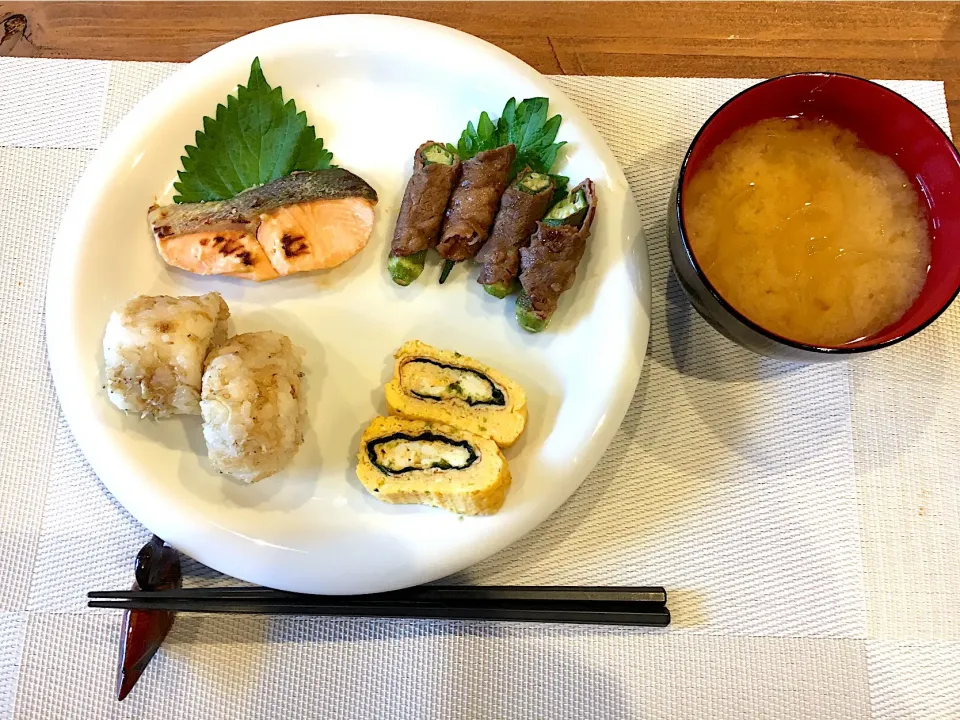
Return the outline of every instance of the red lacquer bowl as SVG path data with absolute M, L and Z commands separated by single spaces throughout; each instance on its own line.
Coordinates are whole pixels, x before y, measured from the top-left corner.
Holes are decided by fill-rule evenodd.
M 934 321 L 960 292 L 960 154 L 940 127 L 913 103 L 885 87 L 857 77 L 830 73 L 805 73 L 779 77 L 757 84 L 731 99 L 713 114 L 695 137 L 682 164 L 670 206 L 669 237 L 671 256 L 677 276 L 695 308 L 716 328 L 740 344 L 766 355 L 801 361 L 825 360 L 887 346 L 912 336 Z M 868 338 L 840 346 L 814 346 L 789 340 L 758 326 L 729 305 L 706 279 L 689 245 L 683 219 L 683 191 L 717 145 L 737 130 L 766 118 L 797 116 L 825 119 L 855 132 L 867 147 L 893 158 L 913 182 L 920 196 L 925 199 L 929 232 L 932 242 L 932 258 L 926 281 L 918 299 L 899 320 Z

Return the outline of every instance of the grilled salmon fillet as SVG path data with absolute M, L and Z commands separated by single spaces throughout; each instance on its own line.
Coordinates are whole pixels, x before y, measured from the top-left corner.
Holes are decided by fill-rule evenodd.
M 374 208 L 366 201 L 356 197 L 332 200 L 318 200 L 280 207 L 271 214 L 263 216 L 257 232 L 257 239 L 276 272 L 283 275 L 304 271 L 335 267 L 354 255 L 365 246 L 371 233 L 374 220 Z
M 294 173 L 262 186 L 245 191 L 228 200 L 214 202 L 152 206 L 147 213 L 160 255 L 169 265 L 200 275 L 220 274 L 260 281 L 294 273 L 336 267 L 366 247 L 372 231 L 377 194 L 364 180 L 344 169 L 333 169 Z
M 155 233 L 158 248 L 163 259 L 170 265 L 201 275 L 224 274 L 259 281 L 277 278 L 278 274 L 269 260 L 250 225 L 217 227 L 213 230 L 162 237 Z

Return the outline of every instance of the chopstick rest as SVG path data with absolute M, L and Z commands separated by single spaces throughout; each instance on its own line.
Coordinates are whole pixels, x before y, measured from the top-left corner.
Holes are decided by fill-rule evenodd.
M 172 626 L 175 616 L 173 611 L 139 610 L 135 608 L 127 608 L 123 617 L 116 681 L 116 697 L 121 701 L 128 695 L 159 648 Z M 142 594 L 153 591 L 180 590 L 182 583 L 182 576 L 179 555 L 175 549 L 164 544 L 163 540 L 156 535 L 139 550 L 135 563 L 135 579 L 132 594 Z
M 125 610 L 125 618 L 116 693 L 120 701 L 129 693 L 164 638 L 177 612 L 463 620 L 477 620 L 666 627 L 670 622 L 666 591 L 661 587 L 492 586 L 458 586 L 426 585 L 383 593 L 348 596 L 324 596 L 293 593 L 257 587 L 181 588 L 177 558 L 174 578 L 170 553 L 177 554 L 156 536 L 138 553 L 137 583 L 132 591 L 97 591 L 88 593 L 88 607 Z

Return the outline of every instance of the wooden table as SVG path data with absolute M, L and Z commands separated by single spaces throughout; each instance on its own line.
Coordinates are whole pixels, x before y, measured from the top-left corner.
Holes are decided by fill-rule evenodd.
M 396 2 L 0 2 L 0 55 L 131 60 L 188 61 L 222 43 L 259 28 L 309 16 L 345 13 L 377 13 L 415 17 L 464 30 L 508 50 L 544 73 L 605 75 L 763 77 L 803 70 L 835 70 L 872 78 L 943 80 L 955 136 L 960 130 L 960 4 L 941 2 L 891 3 L 695 2 Z

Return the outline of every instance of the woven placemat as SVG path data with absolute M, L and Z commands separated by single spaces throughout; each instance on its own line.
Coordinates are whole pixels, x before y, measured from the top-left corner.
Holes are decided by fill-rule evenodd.
M 0 290 L 0 718 L 235 718 L 239 717 L 518 718 L 954 718 L 960 715 L 960 313 L 956 306 L 926 331 L 907 343 L 845 363 L 804 367 L 758 358 L 723 339 L 695 314 L 670 275 L 665 235 L 667 197 L 680 160 L 695 131 L 714 109 L 751 80 L 557 77 L 551 79 L 587 113 L 624 167 L 644 219 L 653 279 L 652 329 L 648 354 L 630 411 L 606 455 L 579 491 L 538 530 L 503 552 L 455 578 L 460 582 L 660 584 L 668 587 L 675 623 L 667 632 L 632 629 L 439 622 L 183 616 L 134 693 L 122 706 L 111 698 L 120 617 L 84 609 L 85 590 L 128 585 L 131 557 L 148 536 L 93 476 L 59 415 L 46 363 L 42 329 L 45 276 L 59 216 L 92 152 L 120 118 L 176 65 L 0 59 L 0 238 L 7 262 Z M 941 82 L 889 82 L 948 128 Z M 230 582 L 202 566 L 187 563 L 192 583 Z

